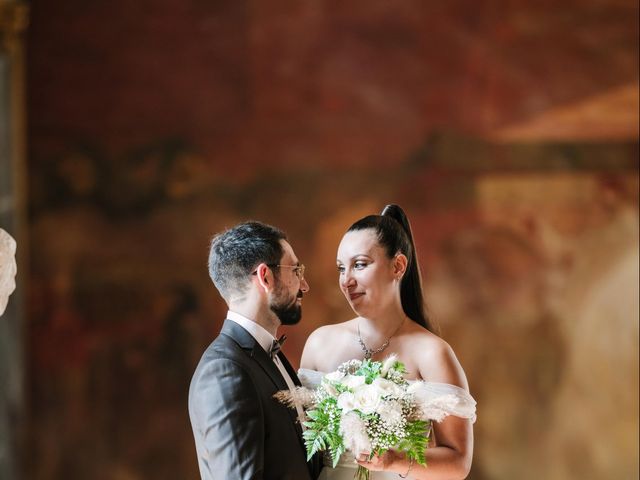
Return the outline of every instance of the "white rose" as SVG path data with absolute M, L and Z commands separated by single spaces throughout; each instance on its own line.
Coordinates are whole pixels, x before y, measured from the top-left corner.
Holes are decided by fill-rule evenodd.
M 338 392 L 334 385 L 329 382 L 322 381 L 322 385 L 323 389 L 330 395 L 335 398 L 338 394 Z
M 356 408 L 364 414 L 370 414 L 375 412 L 380 400 L 380 395 L 377 388 L 372 385 L 363 385 L 354 391 L 354 397 Z
M 334 397 L 338 395 L 338 392 L 334 384 L 335 383 L 339 383 L 342 378 L 344 377 L 344 373 L 339 371 L 335 371 L 325 375 L 322 380 L 322 386 L 325 391 L 330 395 Z
M 345 375 L 341 381 L 341 383 L 351 389 L 356 389 L 361 386 L 365 383 L 365 377 L 356 375 Z
M 379 377 L 373 380 L 371 385 L 377 389 L 378 393 L 381 397 L 394 396 L 401 396 L 403 392 L 402 388 L 395 383 L 391 381 Z
M 353 411 L 356 407 L 355 397 L 353 393 L 349 392 L 344 392 L 339 395 L 337 401 L 338 407 L 342 409 L 344 413 L 345 412 Z
M 346 375 L 342 372 L 338 371 L 334 371 L 324 376 L 325 379 L 334 382 L 339 382 Z

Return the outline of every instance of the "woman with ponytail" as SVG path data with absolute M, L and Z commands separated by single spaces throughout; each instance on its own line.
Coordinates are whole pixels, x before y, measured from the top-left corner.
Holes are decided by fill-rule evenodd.
M 369 358 L 380 361 L 393 352 L 406 366 L 408 379 L 418 379 L 454 385 L 468 391 L 468 384 L 463 370 L 450 346 L 439 337 L 425 311 L 419 266 L 409 222 L 403 210 L 397 205 L 387 205 L 380 215 L 369 215 L 353 223 L 343 237 L 337 252 L 337 265 L 340 288 L 357 317 L 345 322 L 323 326 L 312 333 L 306 343 L 301 360 L 301 379 L 305 371 L 332 372 L 341 364 L 352 359 Z M 411 462 L 402 454 L 392 450 L 367 462 L 368 452 L 362 452 L 356 459 L 359 465 L 371 470 L 371 480 L 398 478 L 431 479 L 465 479 L 470 470 L 473 446 L 472 421 L 450 415 L 440 423 L 434 423 L 429 447 L 425 456 L 427 468 Z M 347 479 L 349 471 L 344 465 L 333 469 L 326 465 L 319 479 Z

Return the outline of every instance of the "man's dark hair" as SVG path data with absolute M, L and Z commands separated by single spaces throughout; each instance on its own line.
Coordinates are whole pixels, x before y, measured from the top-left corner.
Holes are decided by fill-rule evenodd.
M 234 296 L 244 294 L 247 289 L 249 276 L 260 263 L 274 265 L 279 263 L 283 255 L 283 251 L 280 240 L 286 240 L 286 234 L 275 227 L 256 221 L 249 221 L 235 226 L 217 235 L 212 239 L 208 263 L 210 277 L 223 298 L 228 301 Z M 277 269 L 273 269 L 274 274 L 277 278 Z

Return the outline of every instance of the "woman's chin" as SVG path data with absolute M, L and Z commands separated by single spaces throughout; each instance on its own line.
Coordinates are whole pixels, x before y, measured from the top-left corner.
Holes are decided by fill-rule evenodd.
M 354 305 L 352 302 L 348 302 L 351 308 L 354 312 L 357 315 L 361 317 L 366 317 L 366 310 L 367 310 L 363 305 L 359 304 Z

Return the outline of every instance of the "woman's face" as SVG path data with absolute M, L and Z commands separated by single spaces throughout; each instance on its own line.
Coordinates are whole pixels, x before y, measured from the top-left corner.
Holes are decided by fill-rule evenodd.
M 384 308 L 397 299 L 397 295 L 399 295 L 397 266 L 393 259 L 388 258 L 384 249 L 379 244 L 375 231 L 371 229 L 346 232 L 339 246 L 337 256 L 337 266 L 339 274 L 339 284 L 342 291 L 353 310 L 360 316 L 368 316 Z

